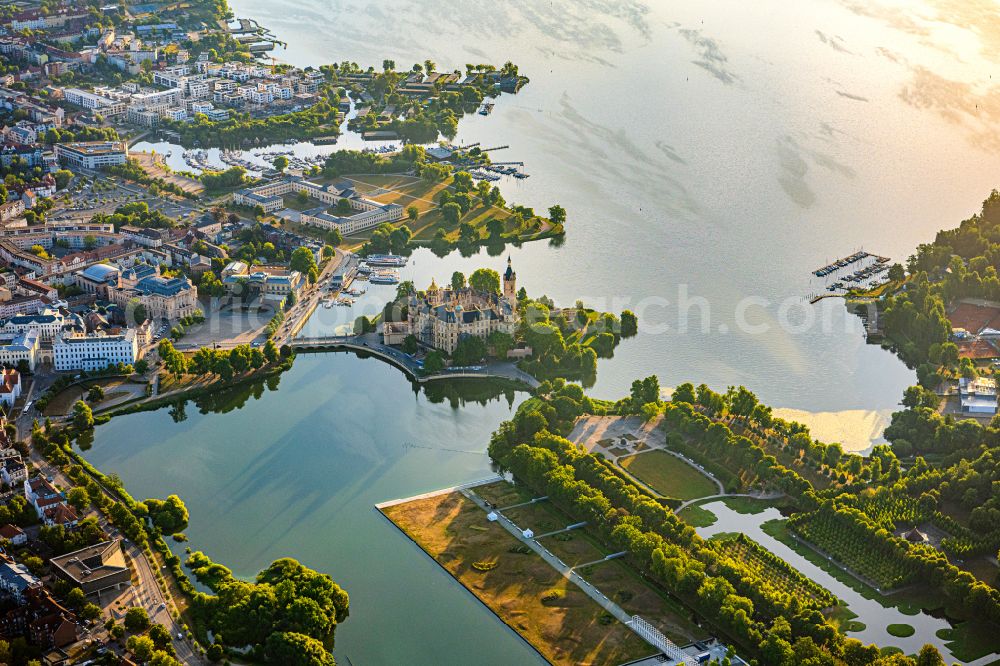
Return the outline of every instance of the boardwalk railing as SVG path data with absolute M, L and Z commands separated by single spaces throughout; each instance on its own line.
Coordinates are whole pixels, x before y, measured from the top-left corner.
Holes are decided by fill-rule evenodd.
M 636 633 L 652 645 L 663 652 L 670 659 L 688 666 L 697 666 L 696 660 L 682 650 L 655 627 L 638 615 L 633 615 L 631 621 L 627 623 Z

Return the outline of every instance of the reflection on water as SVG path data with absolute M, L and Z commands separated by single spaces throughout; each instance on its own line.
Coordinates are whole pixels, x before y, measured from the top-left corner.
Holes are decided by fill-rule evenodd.
M 227 389 L 161 410 L 118 417 L 96 429 L 94 446 L 84 455 L 102 471 L 119 474 L 134 497 L 182 496 L 191 513 L 187 544 L 176 546 L 181 557 L 186 545 L 232 567 L 238 576 L 250 577 L 277 557 L 290 556 L 330 575 L 352 595 L 351 618 L 337 630 L 337 658 L 349 657 L 356 664 L 438 663 L 541 664 L 536 654 L 372 508 L 378 502 L 417 494 L 495 474 L 486 451 L 491 432 L 516 409 L 526 395 L 480 382 L 437 382 L 415 386 L 395 367 L 348 353 L 299 354 L 292 369 L 279 377 Z M 392 627 L 392 640 L 387 640 L 377 627 Z
M 837 412 L 813 412 L 784 408 L 773 410 L 776 417 L 805 424 L 814 438 L 827 443 L 839 442 L 845 452 L 867 454 L 873 446 L 885 442 L 881 436 L 886 426 L 890 423 L 892 410 L 845 410 Z
M 893 409 L 914 375 L 888 352 L 864 345 L 860 324 L 835 301 L 810 308 L 804 301 L 781 310 L 787 299 L 821 292 L 826 285 L 809 271 L 862 245 L 901 261 L 940 227 L 967 217 L 992 187 L 1000 156 L 978 147 L 976 135 L 995 131 L 993 115 L 985 110 L 974 120 L 964 109 L 989 108 L 992 29 L 963 23 L 939 3 L 787 3 L 773 12 L 739 1 L 654 3 L 639 1 L 469 3 L 458 0 L 361 2 L 235 0 L 235 13 L 259 19 L 290 44 L 275 56 L 300 66 L 347 59 L 376 66 L 387 56 L 402 64 L 432 58 L 445 70 L 468 63 L 515 60 L 532 82 L 516 96 L 502 96 L 489 118 L 473 115 L 462 120 L 458 141 L 511 146 L 494 157 L 525 162 L 531 179 L 501 185 L 507 200 L 541 209 L 558 202 L 569 210 L 568 235 L 561 247 L 522 247 L 517 275 L 531 293 L 545 293 L 563 304 L 581 298 L 612 311 L 635 306 L 657 296 L 670 300 L 669 306 L 649 309 L 647 320 L 670 328 L 629 342 L 599 374 L 594 395 L 613 399 L 625 393 L 633 377 L 656 371 L 664 385 L 703 381 L 718 389 L 743 382 L 770 404 L 814 412 Z M 711 306 L 711 325 L 681 332 L 677 309 L 680 287 Z M 747 297 L 764 301 L 753 317 L 771 326 L 763 334 L 741 331 L 733 314 Z M 469 263 L 452 254 L 436 273 L 439 281 Z M 941 78 L 939 87 L 918 81 L 918 67 Z M 792 327 L 811 313 L 830 324 Z M 957 104 L 961 123 L 941 120 Z M 851 440 L 849 431 L 829 438 Z

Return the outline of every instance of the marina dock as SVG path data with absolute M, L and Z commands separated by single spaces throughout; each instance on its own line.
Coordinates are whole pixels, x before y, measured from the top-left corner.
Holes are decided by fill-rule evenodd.
M 890 261 L 889 257 L 884 257 L 872 254 L 865 251 L 858 251 L 853 254 L 833 262 L 814 271 L 813 274 L 818 277 L 824 277 L 853 264 L 864 260 L 870 257 L 875 258 L 878 263 L 884 264 Z

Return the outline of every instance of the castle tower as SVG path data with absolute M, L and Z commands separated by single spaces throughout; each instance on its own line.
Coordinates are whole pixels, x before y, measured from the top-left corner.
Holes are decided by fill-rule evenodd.
M 427 291 L 427 298 L 428 302 L 432 305 L 438 305 L 440 302 L 440 298 L 441 296 L 439 287 L 436 284 L 435 280 L 432 277 L 432 281 Z
M 503 293 L 506 298 L 511 301 L 516 301 L 516 294 L 517 290 L 516 285 L 516 274 L 513 269 L 510 256 L 509 255 L 508 260 L 507 268 L 503 276 Z

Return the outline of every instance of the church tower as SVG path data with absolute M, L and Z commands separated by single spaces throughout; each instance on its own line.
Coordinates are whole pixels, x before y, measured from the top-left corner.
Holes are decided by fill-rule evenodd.
M 516 278 L 516 274 L 512 267 L 511 257 L 508 257 L 508 261 L 507 268 L 503 276 L 503 293 L 506 298 L 512 302 L 515 302 L 517 297 Z

